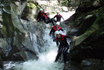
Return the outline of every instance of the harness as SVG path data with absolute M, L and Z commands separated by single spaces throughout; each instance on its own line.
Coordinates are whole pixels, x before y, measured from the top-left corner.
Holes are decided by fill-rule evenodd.
M 66 52 L 69 49 L 65 46 L 65 44 L 62 44 L 59 46 L 59 51 Z M 57 40 L 61 42 L 62 40 L 64 40 L 65 37 L 65 35 L 62 35 L 61 38 L 56 38 L 56 40 Z M 63 46 L 64 45 L 64 46 Z
M 43 16 L 44 12 L 45 11 L 41 11 L 41 14 L 39 15 Z
M 54 25 L 53 28 L 55 31 L 62 29 L 61 27 L 57 27 L 57 29 Z
M 60 41 L 64 39 L 65 35 L 62 35 L 61 38 L 56 38 L 56 40 Z
M 43 15 L 43 18 L 44 16 L 47 20 L 48 16 L 47 15 Z
M 55 17 L 60 18 L 62 17 L 62 16 L 60 14 Z

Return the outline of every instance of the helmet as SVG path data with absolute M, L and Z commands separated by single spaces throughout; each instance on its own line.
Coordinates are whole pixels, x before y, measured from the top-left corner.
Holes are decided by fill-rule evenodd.
M 59 14 L 59 12 L 56 13 Z
M 63 35 L 63 32 L 61 31 L 59 31 L 59 34 Z
M 41 7 L 40 10 L 43 10 Z
M 58 25 L 60 25 L 60 22 L 55 23 Z
M 55 34 L 60 34 L 60 32 L 58 31 L 56 31 Z
M 46 13 L 48 13 L 47 9 L 45 12 Z

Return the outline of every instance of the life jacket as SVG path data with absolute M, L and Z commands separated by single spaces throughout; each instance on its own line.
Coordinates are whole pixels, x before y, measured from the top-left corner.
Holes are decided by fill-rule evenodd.
M 59 30 L 63 28 L 59 27 L 58 27 Z
M 62 35 L 61 38 L 56 38 L 56 40 L 60 41 L 64 39 L 65 35 Z
M 61 27 L 56 28 L 54 25 L 53 28 L 55 31 L 62 29 Z
M 45 17 L 47 20 L 48 16 L 44 14 L 43 17 Z
M 39 11 L 42 13 L 40 14 L 42 17 L 45 12 L 43 11 Z
M 57 18 L 61 18 L 62 17 L 59 13 L 59 15 L 57 15 Z

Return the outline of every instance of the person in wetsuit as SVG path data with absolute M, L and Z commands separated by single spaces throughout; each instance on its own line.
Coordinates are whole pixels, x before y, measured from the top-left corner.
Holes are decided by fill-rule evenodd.
M 53 26 L 49 34 L 49 35 L 53 37 L 54 40 L 55 37 L 55 31 L 61 31 L 59 30 L 64 31 L 59 25 L 61 23 L 57 23 L 57 24 Z
M 64 19 L 61 14 L 60 15 L 58 11 L 57 14 L 53 17 L 56 18 L 56 22 L 60 22 L 61 20 L 62 17 L 64 21 Z
M 40 9 L 40 10 L 37 16 L 37 20 L 38 22 L 43 20 L 43 15 L 46 13 L 42 10 L 44 9 Z
M 65 64 L 67 60 L 67 52 L 69 48 L 68 41 L 67 43 L 67 38 L 71 38 L 68 36 L 57 33 L 56 36 L 56 43 L 58 46 L 58 53 L 56 57 L 55 62 L 57 62 L 62 53 L 63 54 L 63 58 Z

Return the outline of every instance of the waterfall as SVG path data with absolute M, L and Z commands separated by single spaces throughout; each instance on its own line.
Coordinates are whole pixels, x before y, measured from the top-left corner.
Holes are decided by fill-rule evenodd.
M 7 64 L 5 64 L 6 70 L 10 69 L 8 68 L 13 68 L 15 70 L 42 70 L 40 69 L 45 70 L 59 70 L 63 69 L 63 63 L 60 63 L 54 62 L 55 58 L 57 54 L 57 49 L 58 49 L 55 42 L 53 42 L 53 40 L 49 35 L 50 29 L 48 28 L 46 28 L 44 34 L 43 38 L 44 36 L 43 40 L 44 38 L 44 44 L 42 48 L 41 48 L 43 52 L 39 53 L 38 55 L 39 59 L 37 61 L 36 59 L 27 61 L 22 63 L 14 63 L 10 62 Z M 32 40 L 33 38 L 35 40 L 33 45 L 35 45 L 35 50 L 39 51 L 38 50 L 38 48 L 36 46 L 36 39 L 37 41 L 36 35 L 32 34 L 30 35 Z
M 38 55 L 39 51 L 37 43 L 37 38 L 35 34 L 31 33 L 30 32 L 30 37 L 31 41 L 34 41 L 32 45 L 33 45 L 34 49 Z
M 44 34 L 41 35 L 43 35 L 43 39 L 44 43 L 42 47 L 38 47 L 38 43 L 37 36 L 35 32 L 30 32 L 30 39 L 31 39 L 33 43 L 32 44 L 34 48 L 34 49 L 31 50 L 35 50 L 37 55 L 39 58 L 38 59 L 30 60 L 23 62 L 18 62 L 14 63 L 16 62 L 11 62 L 7 63 L 4 65 L 5 69 L 3 70 L 12 70 L 10 69 L 15 70 L 63 70 L 64 63 L 62 62 L 58 63 L 60 62 L 54 62 L 56 57 L 58 48 L 55 41 L 54 43 L 53 40 L 49 35 L 49 31 L 50 33 L 51 28 L 49 24 L 45 24 L 46 26 L 46 28 L 44 30 Z M 29 26 L 30 30 L 32 30 L 35 28 L 30 28 Z M 38 51 L 41 49 L 42 52 Z M 64 35 L 66 32 L 65 30 L 65 32 Z

